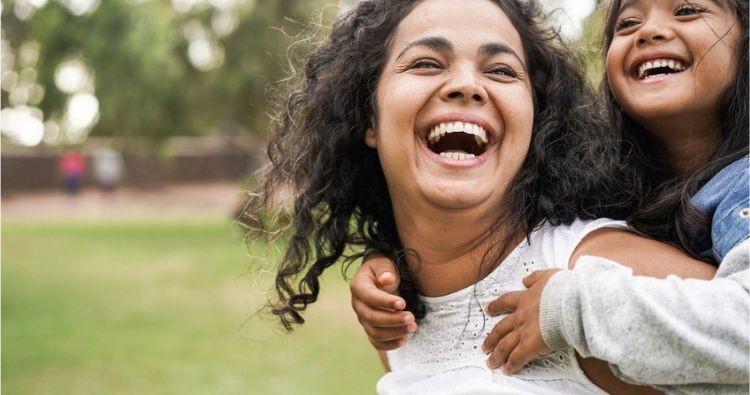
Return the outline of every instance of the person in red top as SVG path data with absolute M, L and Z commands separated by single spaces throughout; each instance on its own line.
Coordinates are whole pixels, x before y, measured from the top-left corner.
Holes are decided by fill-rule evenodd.
M 62 154 L 59 161 L 59 168 L 64 178 L 66 193 L 72 196 L 77 195 L 80 189 L 82 176 L 85 169 L 85 158 L 81 153 L 75 150 L 69 150 Z

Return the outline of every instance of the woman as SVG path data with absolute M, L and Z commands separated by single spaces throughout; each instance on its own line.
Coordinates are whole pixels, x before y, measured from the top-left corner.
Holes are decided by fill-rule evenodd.
M 607 75 L 604 86 L 612 129 L 621 131 L 629 142 L 642 178 L 643 201 L 628 221 L 643 234 L 678 245 L 684 252 L 721 264 L 713 281 L 681 281 L 675 278 L 657 281 L 633 276 L 631 270 L 604 259 L 589 257 L 580 260 L 574 271 L 542 270 L 523 280 L 528 291 L 507 293 L 486 308 L 491 315 L 513 312 L 494 328 L 484 345 L 490 356 L 488 365 L 510 375 L 538 356 L 573 346 L 581 355 L 601 357 L 611 365 L 584 366 L 614 372 L 630 382 L 651 383 L 666 391 L 747 392 L 748 313 L 748 179 L 747 0 L 691 1 L 662 0 L 645 2 L 611 2 L 606 29 Z M 414 323 L 403 324 L 405 312 L 373 315 L 366 304 L 400 310 L 397 298 L 377 290 L 375 285 L 394 282 L 389 262 L 374 258 L 352 279 L 353 303 L 375 347 L 388 350 L 403 344 L 403 335 L 416 329 Z M 609 232 L 598 232 L 577 248 L 577 254 L 630 258 L 640 253 L 642 262 L 660 265 L 665 260 L 641 242 Z
M 573 393 L 600 391 L 584 375 L 569 352 L 555 354 L 527 377 L 515 378 L 497 374 L 486 368 L 480 342 L 496 321 L 483 315 L 475 302 L 487 297 L 501 278 L 504 287 L 519 287 L 525 264 L 566 264 L 578 243 L 593 230 L 622 224 L 608 220 L 589 222 L 577 220 L 624 213 L 634 200 L 622 187 L 622 180 L 631 178 L 617 162 L 616 141 L 609 141 L 589 112 L 585 85 L 554 34 L 538 26 L 538 12 L 533 2 L 424 0 L 420 1 L 365 1 L 336 23 L 328 40 L 309 57 L 301 87 L 291 95 L 269 148 L 271 164 L 260 194 L 251 202 L 248 219 L 257 218 L 278 188 L 291 185 L 296 195 L 291 242 L 279 268 L 276 284 L 279 301 L 273 309 L 286 327 L 303 322 L 300 312 L 317 299 L 320 274 L 342 257 L 348 244 L 368 244 L 398 257 L 402 294 L 426 331 L 432 314 L 463 318 L 466 325 L 477 325 L 477 329 L 462 328 L 458 318 L 451 329 L 459 335 L 444 340 L 441 359 L 433 358 L 434 345 L 409 350 L 403 348 L 391 354 L 393 371 L 378 384 L 380 393 L 440 391 L 505 393 L 512 387 L 517 394 L 550 391 Z M 708 276 L 714 271 L 698 261 L 680 265 L 692 275 Z M 440 297 L 458 301 L 438 312 L 431 308 L 443 304 Z M 297 288 L 290 282 L 301 274 Z

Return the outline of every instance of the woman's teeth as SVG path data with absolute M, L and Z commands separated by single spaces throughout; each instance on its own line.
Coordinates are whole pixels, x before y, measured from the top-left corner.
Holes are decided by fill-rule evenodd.
M 428 135 L 428 141 L 430 144 L 434 144 L 447 134 L 455 133 L 459 132 L 469 134 L 474 136 L 478 146 L 482 146 L 488 142 L 487 132 L 481 126 L 464 122 L 450 122 L 448 123 L 442 123 L 431 130 Z
M 476 157 L 474 154 L 467 153 L 463 152 L 442 152 L 441 151 L 440 156 L 451 159 L 458 160 L 463 160 L 472 159 Z
M 667 74 L 676 73 L 683 71 L 687 68 L 687 65 L 677 60 L 671 59 L 657 59 L 645 62 L 638 67 L 638 79 L 647 79 Z

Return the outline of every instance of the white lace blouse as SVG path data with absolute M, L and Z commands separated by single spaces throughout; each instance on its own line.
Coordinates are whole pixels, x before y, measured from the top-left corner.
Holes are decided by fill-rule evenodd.
M 377 385 L 377 392 L 382 395 L 403 394 L 601 394 L 605 393 L 588 380 L 577 363 L 573 350 L 558 352 L 529 364 L 513 376 L 506 376 L 498 371 L 492 371 L 486 367 L 487 356 L 481 351 L 481 344 L 492 329 L 504 316 L 490 317 L 483 312 L 488 303 L 506 292 L 524 289 L 521 279 L 535 270 L 551 268 L 567 268 L 569 259 L 578 243 L 590 232 L 605 227 L 626 227 L 622 222 L 605 219 L 593 221 L 576 221 L 570 225 L 554 227 L 546 224 L 531 234 L 530 243 L 524 241 L 489 275 L 475 285 L 442 297 L 420 297 L 426 308 L 426 317 L 420 321 L 418 330 L 410 336 L 405 346 L 387 353 L 391 371 L 381 378 Z

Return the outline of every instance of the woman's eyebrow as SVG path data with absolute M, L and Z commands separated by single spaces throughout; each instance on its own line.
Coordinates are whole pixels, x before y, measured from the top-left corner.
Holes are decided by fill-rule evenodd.
M 506 44 L 497 42 L 488 43 L 481 45 L 478 51 L 479 54 L 487 57 L 491 57 L 500 54 L 508 54 L 513 55 L 525 68 L 525 62 L 521 58 L 516 51 Z
M 397 61 L 400 58 L 409 50 L 415 47 L 424 46 L 439 52 L 452 52 L 454 48 L 452 43 L 443 37 L 436 36 L 419 39 L 408 44 L 399 54 L 396 58 Z M 499 54 L 509 54 L 515 56 L 524 65 L 523 61 L 516 51 L 506 44 L 497 42 L 482 44 L 478 50 L 478 54 L 489 57 Z
M 427 37 L 412 42 L 407 45 L 399 54 L 396 58 L 397 61 L 400 58 L 409 50 L 415 47 L 422 46 L 435 50 L 439 52 L 453 52 L 453 45 L 446 39 L 442 37 Z

